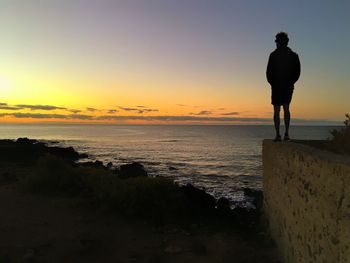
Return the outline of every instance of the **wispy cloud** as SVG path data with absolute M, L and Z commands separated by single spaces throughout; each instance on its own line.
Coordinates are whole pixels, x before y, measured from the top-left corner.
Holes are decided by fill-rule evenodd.
M 157 112 L 160 110 L 156 109 L 152 109 L 146 108 L 148 109 L 143 109 L 138 111 L 138 113 L 141 113 L 139 114 L 146 112 Z
M 81 112 L 81 110 L 75 109 L 69 109 L 68 111 L 73 113 L 76 114 Z
M 0 110 L 14 110 L 27 109 L 35 111 L 36 110 L 52 111 L 53 110 L 63 110 L 71 112 L 76 114 L 77 113 L 81 112 L 81 110 L 75 109 L 69 109 L 65 107 L 56 106 L 52 105 L 40 105 L 22 104 L 10 105 L 7 103 L 0 103 Z
M 66 115 L 67 118 L 70 119 L 88 120 L 93 120 L 94 118 L 94 116 L 82 114 L 69 114 L 71 115 Z
M 17 107 L 24 109 L 24 108 L 32 110 L 49 110 L 47 111 L 54 110 L 66 110 L 68 109 L 64 107 L 60 107 L 51 105 L 32 105 L 22 104 L 18 104 L 14 106 Z
M 52 119 L 50 118 L 65 119 L 67 118 L 67 115 L 61 114 L 51 114 L 33 113 L 3 113 L 2 116 L 12 116 L 16 118 L 31 118 L 38 119 L 47 118 Z
M 119 112 L 115 109 L 111 109 L 107 110 L 108 115 L 109 114 L 113 114 L 117 112 Z
M 197 113 L 192 113 L 192 112 L 188 114 L 193 115 L 199 115 L 197 116 L 206 115 L 211 115 L 212 113 L 212 111 L 207 110 L 203 110 Z
M 73 119 L 88 120 L 92 120 L 93 118 L 94 117 L 89 115 L 69 114 L 54 114 L 34 113 L 24 113 L 18 112 L 20 113 L 1 113 L 0 115 L 1 117 L 6 116 L 12 116 L 16 118 L 25 118 L 44 119 Z
M 124 111 L 138 111 L 141 109 L 128 107 L 123 107 L 119 106 L 119 110 L 120 109 Z
M 93 112 L 98 111 L 96 108 L 88 107 L 86 107 L 86 110 L 90 112 Z
M 118 108 L 124 111 L 133 112 L 140 114 L 144 113 L 153 112 L 158 112 L 159 110 L 157 109 L 147 108 L 144 106 L 136 106 L 139 108 L 125 107 L 118 106 Z
M 226 113 L 221 113 L 221 115 L 227 116 L 238 115 L 241 113 L 237 112 L 228 112 Z
M 180 104 L 176 104 L 176 106 L 183 107 L 196 108 L 207 107 L 203 105 L 202 106 L 198 105 L 192 105 L 184 104 L 178 103 Z
M 102 116 L 97 116 L 93 119 L 98 120 L 112 121 L 116 121 L 124 119 L 120 116 L 110 115 L 100 115 Z
M 17 110 L 24 109 L 19 107 L 13 106 L 2 106 L 0 103 L 0 109 L 3 110 Z

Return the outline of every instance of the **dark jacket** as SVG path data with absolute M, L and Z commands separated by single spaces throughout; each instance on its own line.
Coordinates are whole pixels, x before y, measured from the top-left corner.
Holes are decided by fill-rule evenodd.
M 266 76 L 268 81 L 271 85 L 272 89 L 276 88 L 281 89 L 294 89 L 294 83 L 299 79 L 300 73 L 300 61 L 298 55 L 294 52 L 288 47 L 284 47 L 282 48 L 278 48 L 270 54 L 266 72 Z

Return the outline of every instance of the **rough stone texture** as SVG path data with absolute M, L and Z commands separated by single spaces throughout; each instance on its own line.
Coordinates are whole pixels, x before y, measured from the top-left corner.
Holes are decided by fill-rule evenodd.
M 263 180 L 264 190 L 264 211 L 267 217 L 272 236 L 276 242 L 282 257 L 286 263 L 350 263 L 350 157 L 337 155 L 301 144 L 290 142 L 280 142 L 276 143 L 270 140 L 263 140 L 263 164 L 264 176 Z

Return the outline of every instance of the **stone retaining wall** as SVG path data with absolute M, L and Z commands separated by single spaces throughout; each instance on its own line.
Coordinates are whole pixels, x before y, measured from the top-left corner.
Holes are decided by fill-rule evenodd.
M 350 158 L 330 153 L 298 143 L 288 142 L 274 142 L 270 140 L 263 140 L 263 166 L 264 176 L 263 180 L 264 190 L 264 211 L 269 223 L 270 230 L 285 263 L 341 263 L 350 262 Z

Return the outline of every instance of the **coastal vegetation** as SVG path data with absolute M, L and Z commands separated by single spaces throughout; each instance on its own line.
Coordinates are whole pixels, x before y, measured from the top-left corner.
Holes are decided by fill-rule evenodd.
M 168 219 L 180 216 L 190 211 L 189 204 L 184 192 L 170 180 L 163 177 L 158 177 L 154 178 L 146 176 L 138 176 L 127 178 L 120 177 L 120 169 L 110 170 L 102 166 L 98 167 L 94 167 L 89 165 L 73 165 L 66 162 L 61 158 L 53 155 L 45 155 L 39 159 L 31 174 L 28 175 L 23 182 L 23 189 L 37 194 L 54 195 L 83 196 L 87 198 L 96 206 L 105 210 L 115 211 L 126 215 L 135 216 L 142 216 L 156 220 Z
M 335 152 L 343 154 L 350 154 L 350 114 L 346 113 L 348 114 L 345 114 L 346 120 L 345 118 L 344 124 L 345 126 L 340 129 L 339 130 L 335 129 L 331 132 L 332 137 L 331 138 L 327 144 L 328 149 Z

